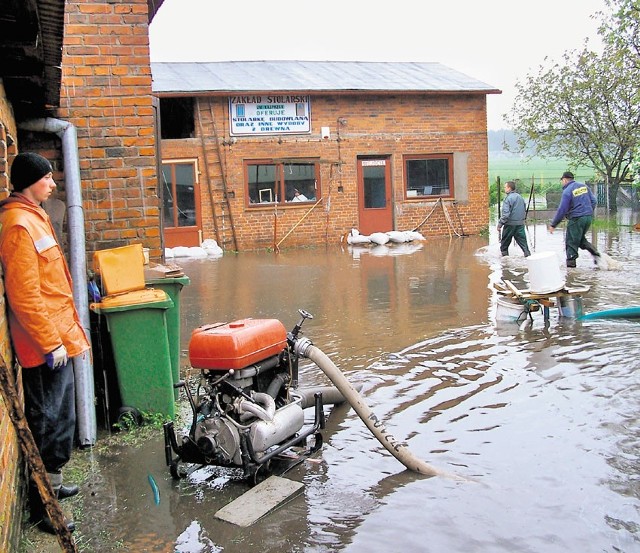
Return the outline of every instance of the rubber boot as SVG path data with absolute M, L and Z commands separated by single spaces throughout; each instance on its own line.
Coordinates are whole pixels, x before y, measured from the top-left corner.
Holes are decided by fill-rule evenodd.
M 29 489 L 29 500 L 30 516 L 31 522 L 35 524 L 41 530 L 52 535 L 56 533 L 54 526 L 44 506 L 37 486 L 34 482 L 30 482 Z M 62 475 L 59 473 L 47 473 L 52 485 L 54 496 L 57 500 L 62 483 Z M 70 520 L 65 517 L 65 522 L 68 529 L 72 533 L 75 529 L 75 524 L 73 520 Z
M 594 263 L 597 267 L 599 264 L 600 259 L 601 261 L 601 256 L 597 249 L 591 244 L 587 242 L 585 246 L 585 249 L 592 255 Z
M 66 485 L 62 484 L 58 492 L 58 499 L 61 500 L 77 495 L 79 492 L 79 487 L 76 485 Z

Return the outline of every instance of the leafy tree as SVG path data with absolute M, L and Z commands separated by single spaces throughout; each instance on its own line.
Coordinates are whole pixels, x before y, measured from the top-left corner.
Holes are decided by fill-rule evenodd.
M 608 0 L 608 4 L 621 9 L 603 22 L 601 29 L 604 45 L 602 53 L 591 51 L 586 42 L 582 50 L 564 53 L 563 60 L 548 67 L 541 66 L 536 75 L 530 75 L 516 84 L 516 99 L 507 119 L 516 134 L 520 151 L 533 143 L 537 155 L 544 157 L 562 157 L 568 159 L 572 167 L 590 165 L 608 184 L 610 210 L 617 211 L 616 197 L 620 183 L 630 178 L 634 152 L 640 145 L 640 65 L 637 50 L 629 46 L 634 41 L 613 39 L 612 34 L 616 29 L 616 20 L 619 29 L 618 36 L 637 37 L 639 0 Z M 625 19 L 632 13 L 636 18 L 635 26 Z M 624 29 L 616 17 L 624 15 Z
M 640 64 L 640 0 L 605 0 L 611 11 L 610 17 L 604 16 L 599 32 L 607 43 L 623 50 L 627 48 L 633 64 L 634 62 L 637 68 Z M 640 187 L 640 147 L 636 147 L 631 168 L 634 192 L 637 198 Z
M 627 49 L 632 58 L 635 56 L 635 65 L 640 64 L 640 0 L 605 0 L 608 7 L 612 12 L 609 14 L 599 13 L 602 18 L 602 23 L 599 29 L 599 33 L 607 44 L 612 45 L 618 49 L 623 50 Z

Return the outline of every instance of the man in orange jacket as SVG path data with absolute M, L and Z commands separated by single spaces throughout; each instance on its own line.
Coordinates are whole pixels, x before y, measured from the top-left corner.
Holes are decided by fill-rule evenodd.
M 50 162 L 39 154 L 28 152 L 17 155 L 11 166 L 12 194 L 0 203 L 0 261 L 3 267 L 8 310 L 9 328 L 16 356 L 22 368 L 22 379 L 25 398 L 25 412 L 28 423 L 57 497 L 62 499 L 78 493 L 78 486 L 63 486 L 62 481 L 62 468 L 71 458 L 76 422 L 74 376 L 71 358 L 89 350 L 90 346 L 74 304 L 70 272 L 48 216 L 41 205 L 56 187 Z M 41 502 L 37 488 L 32 481 L 29 495 L 31 518 L 44 531 L 55 533 L 53 526 Z M 73 521 L 66 521 L 70 531 L 75 528 Z

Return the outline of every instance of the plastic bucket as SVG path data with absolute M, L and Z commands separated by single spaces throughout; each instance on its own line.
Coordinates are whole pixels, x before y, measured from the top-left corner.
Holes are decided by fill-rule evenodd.
M 498 297 L 497 301 L 496 320 L 500 322 L 518 322 L 522 320 L 525 310 L 525 306 L 518 300 L 514 298 L 504 297 Z
M 550 251 L 548 252 L 540 252 L 533 254 L 526 258 L 528 270 L 530 293 L 543 294 L 557 291 L 563 289 L 565 285 L 565 280 L 561 270 L 558 258 L 555 252 Z
M 582 296 L 562 296 L 558 298 L 559 316 L 566 318 L 580 318 L 583 314 Z

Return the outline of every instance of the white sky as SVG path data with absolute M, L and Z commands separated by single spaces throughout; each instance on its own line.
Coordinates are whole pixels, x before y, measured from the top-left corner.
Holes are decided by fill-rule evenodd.
M 328 61 L 395 61 L 438 62 L 502 90 L 502 95 L 488 95 L 488 128 L 495 129 L 506 127 L 501 115 L 510 109 L 515 97 L 515 83 L 536 70 L 547 57 L 560 62 L 564 51 L 581 48 L 585 38 L 597 45 L 597 22 L 589 16 L 605 8 L 604 0 L 450 0 L 443 2 L 432 0 L 327 0 L 321 1 L 295 0 L 225 2 L 221 0 L 165 0 L 150 26 L 151 61 L 313 60 Z

